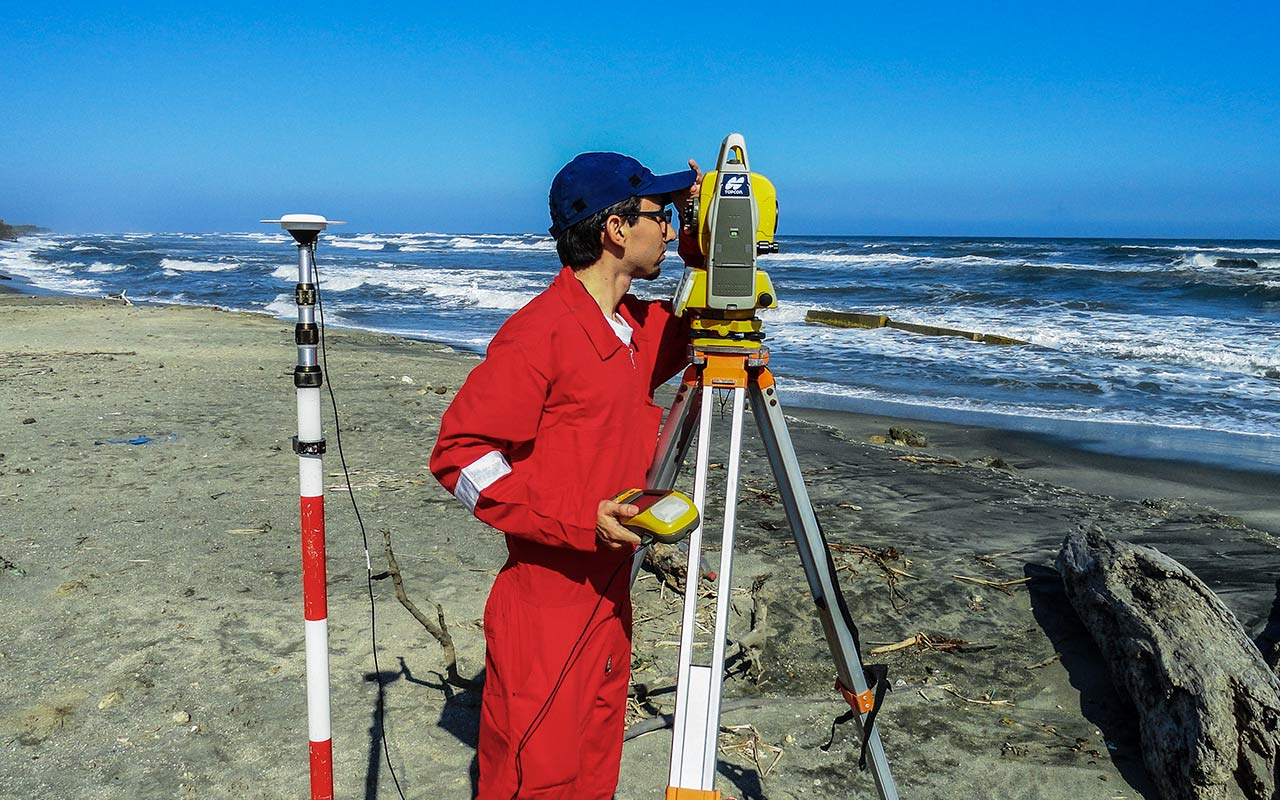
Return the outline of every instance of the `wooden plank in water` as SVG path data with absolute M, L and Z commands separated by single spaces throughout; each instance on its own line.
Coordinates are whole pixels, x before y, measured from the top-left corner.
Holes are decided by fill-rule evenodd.
M 806 315 L 806 322 L 823 324 L 836 327 L 855 328 L 876 328 L 883 327 L 891 320 L 885 315 L 878 315 L 842 312 L 819 310 L 809 310 Z
M 818 310 L 814 309 L 806 312 L 806 322 L 845 328 L 858 328 L 871 329 L 885 327 L 923 335 L 961 337 L 980 343 L 996 345 L 1025 345 L 1029 342 L 1008 337 L 912 323 L 897 322 L 884 315 Z

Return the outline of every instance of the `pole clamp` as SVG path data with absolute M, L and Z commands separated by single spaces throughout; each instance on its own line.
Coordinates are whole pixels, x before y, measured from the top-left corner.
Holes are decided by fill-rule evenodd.
M 295 387 L 300 388 L 317 388 L 321 386 L 323 382 L 323 373 L 321 368 L 317 365 L 308 366 L 296 365 L 294 371 L 294 379 Z
M 314 284 L 307 284 L 299 283 L 295 285 L 295 300 L 297 305 L 302 306 L 311 306 L 315 305 L 316 299 L 316 290 Z
M 317 441 L 301 442 L 297 436 L 291 437 L 292 447 L 295 453 L 301 456 L 316 456 L 325 454 L 326 450 L 326 440 L 323 438 Z

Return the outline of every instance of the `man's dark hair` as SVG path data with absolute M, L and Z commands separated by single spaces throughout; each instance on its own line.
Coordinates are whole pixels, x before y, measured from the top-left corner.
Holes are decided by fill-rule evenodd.
M 614 215 L 621 217 L 625 223 L 633 225 L 639 220 L 637 213 L 640 209 L 641 202 L 639 196 L 633 196 L 612 205 L 581 220 L 568 228 L 557 242 L 557 251 L 562 263 L 577 271 L 598 261 L 603 253 L 602 235 L 607 217 Z

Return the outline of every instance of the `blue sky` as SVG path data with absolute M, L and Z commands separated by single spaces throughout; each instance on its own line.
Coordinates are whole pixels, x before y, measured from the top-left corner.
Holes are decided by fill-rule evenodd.
M 753 168 L 770 176 L 780 192 L 782 233 L 1280 238 L 1280 4 L 1181 2 L 1146 4 L 903 4 L 896 10 L 841 4 L 740 4 L 737 15 L 678 3 L 577 4 L 549 12 L 549 4 L 451 3 L 365 11 L 348 4 L 302 3 L 279 15 L 260 4 L 192 7 L 65 5 L 5 9 L 0 33 L 0 217 L 70 231 L 197 231 L 253 229 L 259 217 L 304 210 L 352 221 L 351 230 L 491 232 L 545 231 L 547 186 L 558 167 L 581 150 L 610 149 L 633 154 L 660 172 L 678 169 L 689 155 L 709 163 L 730 130 L 745 134 Z

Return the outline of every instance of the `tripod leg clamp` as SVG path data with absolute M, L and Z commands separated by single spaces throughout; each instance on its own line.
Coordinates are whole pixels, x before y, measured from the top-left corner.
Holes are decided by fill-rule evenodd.
M 867 767 L 867 752 L 876 718 L 886 692 L 890 690 L 887 677 L 887 665 L 866 665 L 863 671 L 868 683 L 868 690 L 860 694 L 852 692 L 837 678 L 835 686 L 850 706 L 850 710 L 833 721 L 829 741 L 820 747 L 824 752 L 828 751 L 834 742 L 836 727 L 852 721 L 857 714 L 867 714 L 863 725 L 861 750 L 859 762 L 860 769 L 865 771 Z
M 847 688 L 837 679 L 835 685 L 835 689 L 840 692 L 843 697 L 852 709 L 862 714 L 870 713 L 876 707 L 876 701 L 875 694 L 871 688 L 860 694 L 858 694 Z

